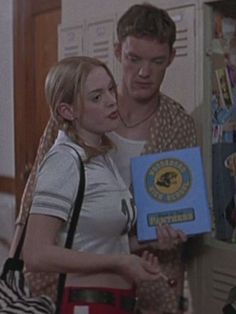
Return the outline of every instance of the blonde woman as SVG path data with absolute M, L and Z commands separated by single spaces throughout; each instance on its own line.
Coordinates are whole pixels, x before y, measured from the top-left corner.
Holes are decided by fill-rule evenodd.
M 72 57 L 60 61 L 49 71 L 45 85 L 46 97 L 51 110 L 51 115 L 57 122 L 60 130 L 57 139 L 41 163 L 38 170 L 36 184 L 28 224 L 23 253 L 27 270 L 33 272 L 44 272 L 67 273 L 66 284 L 62 305 L 61 313 L 118 314 L 133 312 L 132 306 L 135 295 L 134 287 L 142 280 L 157 280 L 160 275 L 157 259 L 146 252 L 143 257 L 130 254 L 128 234 L 136 219 L 136 211 L 132 204 L 131 195 L 108 154 L 113 145 L 105 134 L 118 126 L 117 95 L 115 82 L 112 75 L 106 65 L 95 59 L 87 57 Z M 86 182 L 84 199 L 76 232 L 71 251 L 62 247 L 67 233 L 67 229 L 74 203 L 80 178 L 80 172 L 78 160 L 74 150 L 78 152 L 84 161 Z

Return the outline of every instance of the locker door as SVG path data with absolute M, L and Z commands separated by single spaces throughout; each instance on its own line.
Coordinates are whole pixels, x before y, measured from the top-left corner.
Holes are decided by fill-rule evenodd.
M 196 105 L 196 101 L 195 97 L 196 93 L 195 56 L 195 5 L 179 8 L 169 9 L 167 10 L 169 14 L 176 23 L 177 33 L 176 41 L 174 47 L 176 50 L 176 56 L 172 63 L 169 67 L 166 74 L 162 88 L 162 92 L 179 102 L 184 106 L 186 110 L 190 113 L 195 109 Z

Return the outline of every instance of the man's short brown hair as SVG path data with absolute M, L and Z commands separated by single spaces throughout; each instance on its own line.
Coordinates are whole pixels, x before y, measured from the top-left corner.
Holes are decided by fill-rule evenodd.
M 176 27 L 174 22 L 165 10 L 156 7 L 147 3 L 142 4 L 137 4 L 130 7 L 120 18 L 117 25 L 117 36 L 120 43 L 128 36 L 143 37 L 147 37 L 151 38 L 156 39 L 161 43 L 168 43 L 171 51 L 176 38 Z

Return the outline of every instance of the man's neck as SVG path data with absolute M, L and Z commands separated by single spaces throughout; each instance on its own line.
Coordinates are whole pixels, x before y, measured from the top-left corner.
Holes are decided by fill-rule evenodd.
M 123 118 L 127 119 L 130 123 L 134 122 L 140 118 L 143 118 L 150 113 L 156 110 L 158 105 L 159 99 L 158 101 L 159 95 L 157 95 L 151 99 L 147 100 L 137 100 L 131 97 L 126 93 L 119 93 L 118 98 L 118 103 L 120 114 L 121 114 Z
M 119 110 L 120 118 L 120 122 L 119 126 L 116 131 L 120 135 L 127 138 L 135 140 L 147 140 L 149 136 L 149 130 L 157 109 L 158 103 L 158 97 L 157 97 L 145 102 L 139 102 L 129 96 L 125 93 L 121 93 L 123 94 L 119 94 L 118 101 Z

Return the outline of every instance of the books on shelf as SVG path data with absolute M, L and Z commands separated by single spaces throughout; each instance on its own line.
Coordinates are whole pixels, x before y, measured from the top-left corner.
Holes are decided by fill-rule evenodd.
M 152 154 L 132 158 L 131 163 L 132 182 L 135 201 L 138 213 L 137 220 L 138 241 L 154 240 L 157 236 L 155 227 L 159 224 L 170 224 L 175 228 L 183 230 L 188 235 L 192 235 L 204 233 L 211 231 L 211 218 L 208 201 L 201 153 L 199 147 L 196 147 Z
M 221 104 L 222 106 L 228 109 L 232 107 L 233 103 L 233 97 L 231 85 L 230 81 L 227 67 L 223 67 L 225 68 L 220 68 L 215 70 L 217 80 L 218 88 L 220 96 Z

